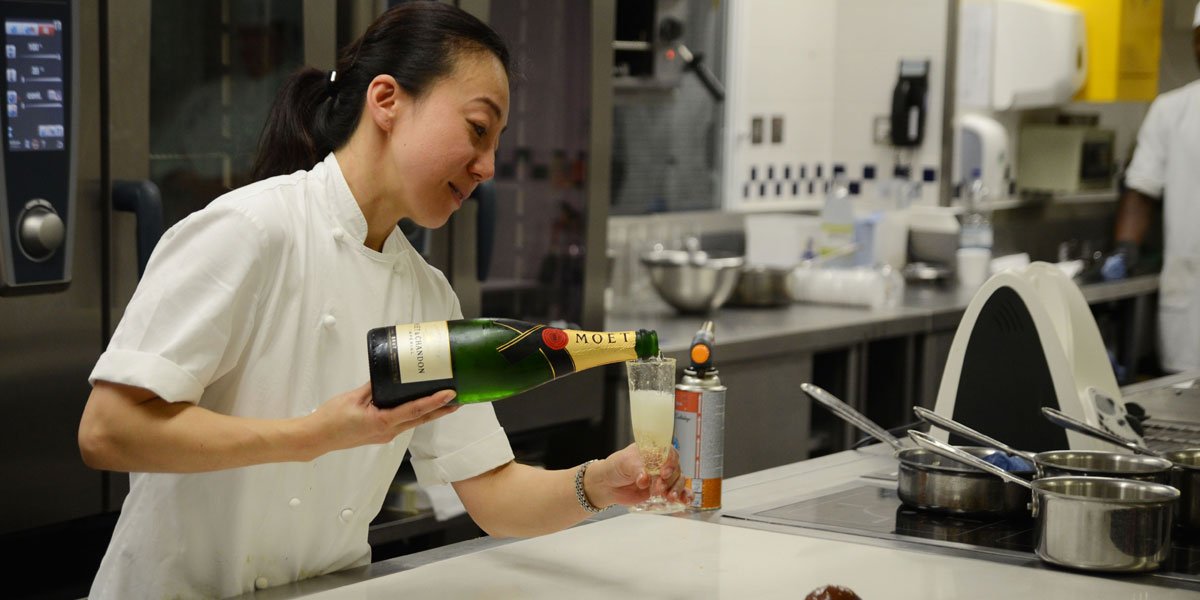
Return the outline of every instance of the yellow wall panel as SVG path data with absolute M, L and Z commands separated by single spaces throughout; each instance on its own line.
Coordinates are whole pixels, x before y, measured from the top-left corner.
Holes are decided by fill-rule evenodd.
M 1089 62 L 1085 84 L 1077 95 L 1075 100 L 1097 102 L 1128 101 L 1151 101 L 1156 96 L 1159 61 L 1161 49 L 1162 0 L 1055 0 L 1060 3 L 1077 8 L 1084 13 Z

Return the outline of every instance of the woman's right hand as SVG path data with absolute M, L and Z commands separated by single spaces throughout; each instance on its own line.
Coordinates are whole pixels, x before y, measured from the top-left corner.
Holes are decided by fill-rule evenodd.
M 321 453 L 371 444 L 387 443 L 403 432 L 456 411 L 461 405 L 447 405 L 455 396 L 454 390 L 444 390 L 427 397 L 414 400 L 392 408 L 381 409 L 373 404 L 370 382 L 339 395 L 323 403 L 310 417 L 315 420 L 320 435 Z

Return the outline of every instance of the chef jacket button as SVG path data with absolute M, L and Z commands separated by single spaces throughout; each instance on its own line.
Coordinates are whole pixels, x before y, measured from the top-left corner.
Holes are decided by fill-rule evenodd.
M 297 508 L 301 505 L 301 501 L 298 497 L 293 497 L 289 502 L 289 506 L 292 508 Z
M 255 585 L 256 589 L 266 589 L 269 585 L 269 580 L 263 576 L 258 576 L 255 581 Z
M 334 316 L 330 314 L 325 314 L 322 320 L 322 325 L 326 328 L 331 328 L 335 325 L 337 320 Z
M 354 512 L 351 508 L 346 508 L 341 511 L 340 516 L 341 520 L 348 523 L 353 518 Z
M 344 237 L 345 233 L 343 229 L 339 227 L 336 227 L 332 229 L 331 233 L 335 240 L 340 241 Z

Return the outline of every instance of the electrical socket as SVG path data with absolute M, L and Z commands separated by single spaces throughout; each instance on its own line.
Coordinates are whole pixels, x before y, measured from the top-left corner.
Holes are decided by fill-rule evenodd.
M 872 134 L 873 142 L 877 145 L 891 145 L 890 132 L 890 116 L 886 115 L 878 115 L 873 118 Z

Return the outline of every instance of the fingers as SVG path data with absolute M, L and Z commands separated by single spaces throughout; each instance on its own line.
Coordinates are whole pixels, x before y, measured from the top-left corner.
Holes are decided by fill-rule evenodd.
M 392 424 L 398 424 L 416 421 L 420 423 L 428 422 L 449 412 L 438 412 L 448 408 L 447 403 L 453 400 L 456 394 L 454 390 L 442 390 L 430 396 L 411 401 L 396 407 L 383 411 L 388 414 L 389 420 Z

